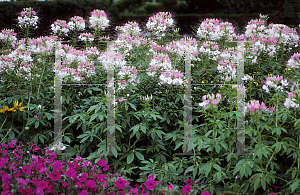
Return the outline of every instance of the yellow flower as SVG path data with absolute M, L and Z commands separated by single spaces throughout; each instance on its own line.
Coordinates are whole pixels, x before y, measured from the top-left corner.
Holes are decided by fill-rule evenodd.
M 2 113 L 5 113 L 6 111 L 10 111 L 14 112 L 17 111 L 13 109 L 15 108 L 10 108 L 7 106 L 6 105 L 4 109 L 0 109 L 1 114 Z
M 16 103 L 14 100 L 13 105 L 14 103 L 14 108 L 21 110 L 19 111 L 24 111 L 24 108 L 27 108 L 25 107 L 21 107 L 22 101 L 19 105 L 18 100 Z
M 252 82 L 255 84 L 256 84 L 257 87 L 258 85 L 258 83 L 257 82 Z
M 160 94 L 163 92 L 158 92 Z
M 133 93 L 135 93 L 135 90 L 133 90 Z

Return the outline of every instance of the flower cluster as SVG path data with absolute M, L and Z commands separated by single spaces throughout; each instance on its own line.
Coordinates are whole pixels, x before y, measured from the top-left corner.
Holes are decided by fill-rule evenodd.
M 69 29 L 73 31 L 76 30 L 80 31 L 85 29 L 85 22 L 83 18 L 79 16 L 75 16 L 70 19 L 71 21 L 68 23 Z
M 216 107 L 216 105 L 220 102 L 222 98 L 220 94 L 217 93 L 215 97 L 215 94 L 211 94 L 205 95 L 201 98 L 205 101 L 201 102 L 203 103 L 199 103 L 199 106 L 206 108 L 207 108 L 210 103 L 214 106 L 212 107 Z
M 235 36 L 234 29 L 234 28 L 232 25 L 232 23 L 226 22 L 222 22 L 220 23 L 218 19 L 211 19 L 207 18 L 201 23 L 198 29 L 197 34 L 199 37 L 208 40 L 219 40 L 223 38 L 228 40 L 231 41 L 233 40 L 233 36 Z
M 89 17 L 89 23 L 91 28 L 95 29 L 99 29 L 103 30 L 109 26 L 109 19 L 108 21 L 106 13 L 102 10 L 95 9 L 92 13 L 91 11 L 91 17 Z
M 267 81 L 262 81 L 260 82 L 265 83 L 262 88 L 268 93 L 269 93 L 269 89 L 270 87 L 274 87 L 277 90 L 281 90 L 279 91 L 283 92 L 283 87 L 281 87 L 284 86 L 288 86 L 288 83 L 286 79 L 284 80 L 283 81 L 283 76 L 276 76 L 278 77 L 272 76 L 274 77 L 269 77 L 265 80 Z M 279 80 L 282 85 L 282 86 L 280 86 L 277 84 L 279 84 Z
M 138 78 L 137 81 L 135 81 L 137 76 L 137 71 L 136 67 L 128 66 L 125 67 L 124 66 L 118 74 L 119 78 L 120 77 L 121 82 L 119 83 L 120 85 L 119 89 L 125 89 L 125 86 L 128 84 L 126 83 L 131 83 L 132 85 L 136 85 L 135 82 L 137 83 L 141 83 L 140 82 Z
M 247 41 L 251 41 L 250 45 L 250 49 L 252 53 L 258 55 L 262 53 L 266 53 L 272 57 L 276 54 L 278 50 L 282 48 L 285 50 L 286 48 L 280 46 L 293 46 L 298 47 L 299 38 L 297 34 L 296 30 L 292 29 L 285 25 L 281 24 L 269 24 L 269 26 L 266 25 L 266 16 L 265 18 L 261 16 L 261 19 L 251 20 L 246 27 L 245 38 L 246 36 Z M 247 58 L 252 58 L 254 57 L 248 54 Z M 255 58 L 252 63 L 256 63 L 256 58 Z
M 213 42 L 205 41 L 207 42 L 203 42 L 203 43 L 199 49 L 199 51 L 202 55 L 203 54 L 207 55 L 209 59 L 213 60 L 217 60 L 217 59 L 222 52 L 219 51 L 219 49 L 218 45 L 214 42 Z
M 157 55 L 154 54 L 149 65 L 151 68 L 152 66 L 152 70 L 162 69 L 166 70 L 168 69 L 172 69 L 171 61 L 168 55 L 166 54 L 161 53 Z M 149 76 L 152 74 L 148 73 Z
M 16 36 L 17 34 L 18 33 L 14 33 L 14 29 L 5 29 L 1 31 L 0 36 L 0 40 L 6 41 L 7 40 L 11 42 L 16 42 L 17 40 Z
M 39 17 L 37 16 L 35 11 L 30 7 L 28 8 L 24 8 L 22 12 L 21 12 L 19 17 L 18 18 L 18 24 L 20 28 L 28 28 L 26 27 L 31 26 L 35 29 L 39 28 L 37 27 L 37 23 L 39 19 Z
M 251 78 L 251 76 L 247 74 L 248 75 L 246 75 L 241 79 L 246 81 L 250 80 L 254 80 L 252 76 Z
M 183 84 L 185 82 L 181 79 L 183 78 L 183 73 L 182 73 L 177 70 L 168 70 L 165 72 L 161 72 L 161 76 L 160 74 L 159 78 L 161 81 L 161 82 L 157 84 L 160 85 L 166 84 L 170 85 L 178 85 L 178 86 Z
M 64 144 L 60 142 L 59 142 L 58 144 L 54 144 L 52 148 L 49 150 L 63 150 L 67 147 L 62 145 Z
M 296 54 L 293 54 L 290 58 L 287 63 L 287 67 L 292 68 L 300 68 L 300 62 L 299 58 L 300 54 L 298 53 L 294 53 Z
M 266 109 L 266 107 L 263 101 L 260 105 L 259 100 L 251 100 L 251 104 L 249 101 L 247 105 L 247 106 L 252 113 L 253 113 L 259 110 L 260 108 L 262 111 Z
M 230 62 L 229 63 L 229 64 L 225 62 L 221 61 L 220 60 L 217 68 L 219 72 L 225 75 L 225 77 L 223 76 L 221 76 L 221 79 L 226 81 L 230 81 L 232 79 L 236 77 L 236 73 L 237 71 L 234 65 Z
M 84 33 L 80 34 L 79 38 L 80 40 L 85 42 L 88 41 L 93 41 L 94 39 L 92 34 L 88 33 Z
M 103 66 L 106 70 L 110 67 L 113 67 L 120 68 L 125 66 L 126 62 L 121 54 L 117 54 L 117 56 L 115 52 L 112 53 L 114 53 L 113 57 L 108 57 L 110 56 L 108 52 L 102 52 L 98 58 L 98 60 Z
M 296 29 L 292 29 L 287 26 L 283 24 L 269 24 L 269 29 L 266 30 L 268 37 L 272 37 L 276 38 L 276 41 L 280 43 L 282 43 L 286 45 L 296 45 L 296 48 L 298 45 L 299 37 L 296 31 Z
M 116 26 L 116 30 L 120 31 L 125 37 L 135 37 L 140 36 L 141 29 L 139 28 L 139 24 L 135 22 L 130 21 L 123 26 Z
M 289 109 L 290 107 L 297 108 L 299 107 L 299 104 L 295 103 L 298 99 L 299 102 L 300 98 L 300 92 L 298 83 L 295 85 L 297 85 L 297 89 L 294 89 L 295 86 L 294 85 L 291 87 L 291 91 L 288 95 L 288 96 L 285 101 L 284 106 Z
M 129 51 L 133 49 L 133 47 L 138 47 L 141 45 L 141 41 L 144 39 L 141 37 L 140 36 L 140 32 L 141 30 L 136 22 L 129 22 L 122 26 L 116 26 L 116 30 L 118 30 L 121 32 L 118 36 L 117 40 L 115 42 L 115 48 L 121 51 L 122 51 L 125 56 L 129 55 Z
M 60 52 L 62 55 L 63 63 L 62 61 L 61 71 L 60 73 L 62 77 L 67 76 L 70 74 L 75 74 L 74 79 L 74 81 L 81 81 L 83 77 L 90 77 L 95 74 L 96 67 L 94 67 L 94 62 L 88 59 L 92 56 L 90 55 L 86 55 L 85 51 L 80 51 L 70 46 L 66 45 L 65 45 L 61 48 Z M 75 68 L 67 68 L 72 64 L 76 64 L 79 65 Z
M 65 34 L 63 35 L 67 36 L 69 31 L 69 27 L 65 20 L 58 20 L 60 19 L 56 20 L 51 26 L 51 29 L 55 35 L 57 34 L 61 35 L 59 34 Z
M 160 12 L 155 15 L 151 17 L 149 17 L 149 19 L 146 25 L 146 26 L 149 30 L 154 32 L 154 34 L 161 36 L 165 36 L 164 32 L 168 29 L 167 28 L 172 26 L 173 25 L 173 21 L 171 13 L 165 12 Z
M 183 56 L 188 54 L 186 54 L 188 51 L 191 56 L 191 59 L 197 61 L 201 61 L 201 59 L 197 57 L 196 57 L 199 53 L 198 49 L 197 48 L 198 44 L 196 38 L 186 37 L 184 38 L 183 38 L 179 41 L 173 41 L 168 44 L 166 44 L 166 50 L 170 52 L 176 53 L 179 57 L 183 57 Z
M 152 98 L 152 93 L 150 97 L 148 97 L 148 95 L 144 97 L 140 97 L 141 100 L 150 101 Z

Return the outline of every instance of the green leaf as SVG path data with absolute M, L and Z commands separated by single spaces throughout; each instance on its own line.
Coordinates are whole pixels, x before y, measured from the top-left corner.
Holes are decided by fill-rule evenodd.
M 96 118 L 98 118 L 96 117 L 100 114 L 98 113 L 93 113 L 95 114 L 91 115 L 90 122 L 94 120 Z
M 282 118 L 282 122 L 285 123 L 287 119 L 287 114 L 283 114 Z
M 90 135 L 88 134 L 83 134 L 76 137 L 78 138 L 82 138 Z M 86 133 L 88 133 L 87 131 Z
M 205 173 L 206 177 L 208 177 L 209 172 L 210 174 L 211 168 L 211 163 L 207 163 L 206 166 L 207 170 L 206 168 Z
M 71 142 L 70 138 L 68 136 L 64 136 L 64 140 L 68 142 L 69 144 Z
M 169 170 L 170 168 L 171 172 L 175 172 L 176 170 L 174 166 L 175 165 L 169 164 Z
M 95 110 L 98 105 L 93 105 L 95 106 L 91 106 L 88 110 L 87 112 L 89 112 L 93 110 Z
M 221 172 L 218 172 L 214 174 L 213 178 L 216 182 L 217 183 L 221 180 L 221 176 L 222 178 Z
M 42 134 L 40 134 L 39 137 L 40 141 L 44 144 L 44 137 L 46 137 Z
M 39 121 L 36 121 L 35 124 L 35 128 L 38 128 L 39 124 Z
M 188 167 L 185 172 L 184 175 L 187 175 L 185 174 L 194 170 L 194 165 L 193 165 L 189 167 Z
M 9 136 L 9 137 L 12 141 L 15 137 L 15 133 L 12 131 L 10 131 Z
M 28 126 L 34 123 L 36 120 L 35 118 L 32 118 L 28 119 L 28 120 L 26 124 L 26 126 Z
M 137 111 L 136 108 L 137 107 L 133 104 L 128 102 L 129 105 L 136 111 Z
M 141 131 L 145 133 L 146 135 L 146 126 L 141 126 Z
M 138 131 L 138 130 L 140 126 L 141 125 L 136 125 L 129 130 L 129 131 L 133 130 L 134 132 Z
M 261 176 L 261 184 L 264 190 L 266 190 L 266 177 L 264 174 L 262 178 Z
M 193 173 L 193 177 L 195 178 L 197 174 L 198 169 L 196 168 L 194 168 Z
M 133 161 L 134 157 L 134 153 L 132 152 L 131 154 L 127 156 L 127 164 L 129 164 Z
M 140 152 L 135 151 L 136 156 L 141 160 L 145 160 L 144 159 L 143 153 L 142 155 Z
M 88 136 L 84 138 L 79 142 L 82 143 L 83 143 L 90 137 Z
M 213 164 L 213 166 L 216 170 L 221 171 L 223 169 L 217 164 Z
M 293 183 L 291 186 L 291 193 L 297 189 L 299 185 L 299 180 L 298 180 L 294 182 Z

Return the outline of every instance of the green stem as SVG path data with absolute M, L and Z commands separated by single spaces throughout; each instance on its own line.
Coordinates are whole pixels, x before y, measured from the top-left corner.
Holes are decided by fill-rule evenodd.
M 17 138 L 17 141 L 18 139 L 22 133 L 23 133 L 25 129 L 23 128 L 22 132 L 21 132 Z
M 1 131 L 2 129 L 2 128 L 4 125 L 7 119 L 8 115 L 7 115 L 0 129 Z
M 12 129 L 13 122 L 14 116 L 13 114 L 13 116 L 11 126 L 11 127 L 5 136 L 1 141 L 2 144 L 3 141 L 10 132 Z

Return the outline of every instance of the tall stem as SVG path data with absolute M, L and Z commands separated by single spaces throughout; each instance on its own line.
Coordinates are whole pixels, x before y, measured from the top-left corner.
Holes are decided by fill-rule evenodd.
M 1 141 L 2 144 L 3 140 L 7 137 L 7 135 L 11 132 L 13 123 L 14 115 L 13 116 L 11 126 L 11 127 L 5 136 Z

